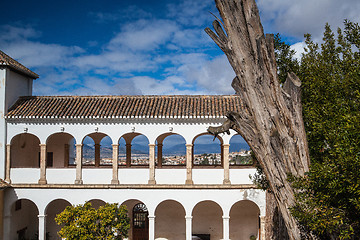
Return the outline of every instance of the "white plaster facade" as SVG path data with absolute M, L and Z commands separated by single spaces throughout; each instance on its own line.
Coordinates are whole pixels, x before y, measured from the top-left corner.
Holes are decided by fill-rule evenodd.
M 0 69 L 1 82 L 12 82 L 7 85 L 2 83 L 0 102 L 2 114 L 0 125 L 0 177 L 11 183 L 11 188 L 6 189 L 4 205 L 4 239 L 17 239 L 20 233 L 29 238 L 37 233 L 40 240 L 46 239 L 46 233 L 50 233 L 50 239 L 60 239 L 56 234 L 59 228 L 53 221 L 54 216 L 70 204 L 82 204 L 88 201 L 94 201 L 100 205 L 105 202 L 124 204 L 128 206 L 130 218 L 134 204 L 143 203 L 148 210 L 148 228 L 145 239 L 154 240 L 192 240 L 195 233 L 209 235 L 211 240 L 249 239 L 251 235 L 264 240 L 265 192 L 254 188 L 249 176 L 255 173 L 254 167 L 229 167 L 228 154 L 230 140 L 236 133 L 219 137 L 222 150 L 222 166 L 193 167 L 193 158 L 192 147 L 197 136 L 206 133 L 208 126 L 221 124 L 225 118 L 126 118 L 116 117 L 103 119 L 99 118 L 58 119 L 54 118 L 4 118 L 4 114 L 17 97 L 23 95 L 31 95 L 32 81 L 24 76 L 21 83 L 21 75 L 8 79 L 7 69 Z M 149 140 L 149 165 L 138 167 L 126 167 L 118 165 L 118 151 L 120 137 L 143 135 Z M 159 168 L 156 164 L 155 146 L 169 134 L 177 134 L 185 138 L 186 150 L 186 166 L 176 166 Z M 112 165 L 104 167 L 99 166 L 89 167 L 82 166 L 82 144 L 85 137 L 91 135 L 97 145 L 104 136 L 111 137 L 113 149 L 113 158 Z M 64 145 L 70 136 L 76 143 L 76 166 L 68 166 Z M 52 167 L 46 167 L 46 155 L 50 150 L 54 155 L 54 163 Z M 133 234 L 130 229 L 129 240 L 139 240 Z

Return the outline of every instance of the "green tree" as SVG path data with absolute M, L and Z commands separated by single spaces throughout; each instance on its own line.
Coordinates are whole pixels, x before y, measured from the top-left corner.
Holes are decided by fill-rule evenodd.
M 291 46 L 283 41 L 282 40 L 279 33 L 278 33 L 274 35 L 274 40 L 275 56 L 278 69 L 278 73 L 279 81 L 282 83 L 284 83 L 287 77 L 287 74 L 291 72 L 298 74 L 300 69 L 299 61 L 295 58 L 295 50 L 291 49 Z
M 321 239 L 358 239 L 360 235 L 360 93 L 360 62 L 359 53 L 360 31 L 359 25 L 345 20 L 345 35 L 338 28 L 337 39 L 327 23 L 324 32 L 323 42 L 320 46 L 313 42 L 309 34 L 305 35 L 306 48 L 302 58 L 298 75 L 302 82 L 302 98 L 304 123 L 306 129 L 311 161 L 310 171 L 305 178 L 294 180 L 294 186 L 300 190 L 297 195 L 297 204 L 292 210 L 293 214 L 303 226 L 305 233 L 317 235 Z
M 120 240 L 127 237 L 130 226 L 130 220 L 127 214 L 127 209 L 125 205 L 111 204 L 107 203 L 103 206 L 101 206 L 97 209 L 93 208 L 90 203 L 86 203 L 83 205 L 69 206 L 62 212 L 56 216 L 55 220 L 58 225 L 62 225 L 61 230 L 57 233 L 61 237 L 70 240 L 94 240 L 92 239 Z

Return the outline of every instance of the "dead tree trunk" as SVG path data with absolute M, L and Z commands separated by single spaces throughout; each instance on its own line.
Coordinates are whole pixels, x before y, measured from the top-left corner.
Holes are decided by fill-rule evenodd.
M 204 29 L 226 55 L 236 75 L 232 83 L 232 87 L 241 98 L 243 111 L 239 113 L 230 112 L 227 117 L 232 121 L 231 128 L 243 136 L 255 154 L 263 168 L 285 222 L 290 239 L 300 239 L 300 232 L 296 221 L 290 213 L 289 208 L 295 203 L 294 192 L 287 179 L 290 173 L 295 176 L 303 176 L 305 172 L 309 170 L 309 156 L 307 142 L 303 122 L 300 89 L 300 81 L 295 74 L 289 74 L 287 79 L 282 88 L 278 81 L 277 70 L 274 52 L 273 35 L 264 36 L 263 30 L 255 0 L 215 0 L 218 9 L 223 21 L 224 32 L 219 22 L 215 20 L 213 26 L 216 34 L 208 28 Z

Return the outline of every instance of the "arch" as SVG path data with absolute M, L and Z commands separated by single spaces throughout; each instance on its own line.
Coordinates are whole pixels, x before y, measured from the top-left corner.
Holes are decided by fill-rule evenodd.
M 185 159 L 186 151 L 186 142 L 185 138 L 181 135 L 177 133 L 168 132 L 161 135 L 157 137 L 156 142 L 157 161 L 157 165 L 160 169 L 163 166 L 186 166 L 186 157 Z
M 230 235 L 230 239 L 235 240 L 241 240 L 250 239 L 250 236 L 254 235 L 258 238 L 260 229 L 259 220 L 260 210 L 257 204 L 252 201 L 248 200 L 242 200 L 237 202 L 231 207 L 230 212 L 230 222 L 229 227 Z
M 11 165 L 12 168 L 40 168 L 40 139 L 36 136 L 32 134 L 28 133 L 23 133 L 15 136 L 11 139 L 10 153 Z
M 111 165 L 111 161 L 112 157 L 112 140 L 107 134 L 100 132 L 94 132 L 85 136 L 82 141 L 83 146 L 82 157 L 82 162 L 83 166 L 93 166 L 98 167 L 101 165 Z M 101 158 L 102 155 L 104 159 Z
M 185 233 L 186 231 L 185 214 L 185 210 L 182 204 L 177 201 L 173 200 L 165 200 L 159 204 L 156 208 L 155 213 L 156 218 L 155 225 L 155 239 L 161 238 L 168 239 L 185 239 L 186 237 Z
M 47 167 L 63 168 L 75 164 L 75 146 L 76 140 L 71 134 L 63 132 L 58 132 L 53 134 L 52 134 L 46 139 L 47 161 Z
M 238 134 L 234 134 L 236 135 L 232 136 L 229 142 L 230 143 L 229 154 L 229 162 L 230 166 L 244 166 L 253 165 L 254 163 L 253 159 L 251 155 L 251 150 L 249 146 L 242 136 Z
M 50 239 L 54 239 L 58 238 L 57 232 L 61 230 L 61 226 L 56 223 L 55 220 L 56 215 L 64 211 L 67 206 L 71 206 L 71 204 L 69 201 L 62 199 L 56 199 L 52 201 L 46 206 L 45 212 L 46 216 L 46 231 L 50 238 Z
M 123 159 L 120 158 L 123 157 L 121 150 L 124 150 L 124 149 L 121 143 L 120 144 L 121 139 L 125 139 L 125 165 L 128 167 L 134 166 L 138 166 L 140 167 L 145 166 L 147 167 L 149 163 L 149 139 L 143 134 L 136 132 L 130 132 L 132 133 L 127 133 L 121 136 L 119 140 L 120 147 L 119 147 L 120 165 L 124 165 Z
M 222 239 L 223 235 L 223 220 L 222 222 L 223 211 L 219 204 L 213 201 L 209 200 L 205 200 L 200 202 L 196 204 L 192 211 L 193 220 L 192 221 L 192 232 L 193 236 L 200 235 L 211 235 L 211 239 Z
M 214 137 L 208 133 L 201 133 L 194 137 L 192 142 L 193 146 L 193 166 L 223 166 L 223 147 L 222 149 L 223 141 L 220 136 Z
M 127 207 L 128 211 L 128 215 L 130 219 L 130 229 L 128 233 L 129 235 L 129 239 L 137 240 L 136 239 L 137 235 L 138 237 L 139 232 L 136 225 L 135 227 L 134 224 L 134 216 L 133 211 L 135 206 L 139 204 L 144 204 L 146 208 L 146 204 L 143 202 L 139 200 L 135 199 L 130 199 L 125 201 L 120 205 L 124 205 Z M 148 235 L 148 231 L 147 234 L 147 236 L 145 232 L 146 237 L 143 239 L 147 239 Z M 147 215 L 145 220 L 148 221 L 148 217 Z M 139 239 L 141 239 L 140 237 Z
M 39 224 L 38 218 L 39 212 L 38 208 L 34 202 L 28 199 L 19 199 L 11 205 L 11 218 L 10 231 L 10 235 L 9 239 L 34 239 L 37 237 L 37 233 Z

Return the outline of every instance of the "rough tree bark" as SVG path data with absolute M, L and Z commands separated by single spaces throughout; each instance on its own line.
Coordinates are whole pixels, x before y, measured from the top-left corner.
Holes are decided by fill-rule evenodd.
M 274 49 L 273 36 L 264 34 L 255 0 L 215 0 L 223 22 L 223 29 L 218 21 L 212 22 L 216 34 L 208 28 L 204 29 L 226 55 L 236 75 L 232 82 L 232 86 L 240 97 L 243 111 L 239 113 L 235 112 L 228 112 L 227 117 L 233 124 L 225 123 L 243 136 L 253 151 L 264 170 L 266 176 L 270 183 L 270 187 L 276 200 L 278 208 L 284 219 L 290 239 L 300 239 L 300 231 L 296 221 L 288 209 L 295 203 L 294 191 L 287 179 L 290 173 L 294 176 L 303 176 L 305 172 L 309 170 L 309 155 L 302 115 L 301 97 L 300 88 L 301 82 L 295 74 L 291 73 L 282 88 L 278 80 Z

